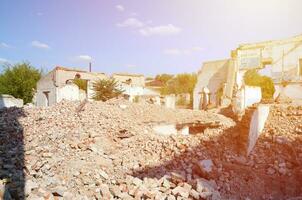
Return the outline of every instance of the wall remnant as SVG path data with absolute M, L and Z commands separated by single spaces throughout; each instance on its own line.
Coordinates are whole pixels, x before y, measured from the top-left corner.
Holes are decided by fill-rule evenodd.
M 164 100 L 165 104 L 165 107 L 168 108 L 175 109 L 176 99 L 175 95 L 173 94 L 165 96 Z
M 78 79 L 87 80 L 87 87 L 86 98 L 91 101 L 94 93 L 92 89 L 93 86 L 92 83 L 100 79 L 107 79 L 106 75 L 102 73 L 87 72 L 82 70 L 72 69 L 58 66 L 55 68 L 46 75 L 39 80 L 37 84 L 36 101 L 36 106 L 50 106 L 59 102 L 63 99 L 74 100 L 78 100 L 83 99 L 83 92 L 80 99 L 80 91 L 73 86 L 70 85 L 73 80 Z
M 248 139 L 247 148 L 247 155 L 249 155 L 253 149 L 256 143 L 258 138 L 261 134 L 263 129 L 264 129 L 264 126 L 269 114 L 270 108 L 268 105 L 259 105 L 256 111 L 254 111 L 251 122 L 250 123 L 250 127 Z
M 23 107 L 23 101 L 22 99 L 18 99 L 12 96 L 13 95 L 1 94 L 0 97 L 0 109 L 6 107 Z

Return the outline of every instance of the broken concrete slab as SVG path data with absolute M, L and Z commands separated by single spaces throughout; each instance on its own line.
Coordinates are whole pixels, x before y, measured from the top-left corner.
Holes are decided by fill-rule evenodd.
M 250 154 L 257 141 L 258 138 L 262 132 L 262 131 L 264 128 L 264 126 L 269 114 L 270 108 L 268 105 L 260 105 L 256 108 L 258 109 L 253 113 L 252 119 L 250 123 L 250 127 L 248 139 L 247 154 L 248 155 Z

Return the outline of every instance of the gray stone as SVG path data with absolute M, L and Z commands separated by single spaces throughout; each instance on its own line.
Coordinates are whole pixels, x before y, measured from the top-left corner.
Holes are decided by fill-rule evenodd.
M 38 188 L 39 187 L 37 183 L 31 180 L 27 180 L 25 184 L 25 194 L 28 195 L 30 194 L 32 190 Z
M 201 170 L 207 173 L 208 173 L 212 172 L 213 164 L 212 160 L 210 159 L 207 159 L 203 160 L 198 163 L 200 168 L 201 168 Z

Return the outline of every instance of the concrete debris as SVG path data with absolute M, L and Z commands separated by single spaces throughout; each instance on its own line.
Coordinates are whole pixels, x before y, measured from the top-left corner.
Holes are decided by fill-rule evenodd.
M 284 199 L 301 195 L 302 181 L 301 175 L 302 155 L 301 134 L 296 133 L 296 128 L 301 128 L 302 118 L 302 107 L 297 108 L 273 106 L 264 129 L 249 157 L 245 157 L 245 151 L 239 148 L 242 137 L 237 135 L 238 129 L 248 135 L 248 125 L 236 124 L 233 120 L 222 115 L 204 111 L 199 111 L 168 109 L 159 106 L 142 103 L 132 103 L 117 99 L 106 102 L 87 102 L 83 110 L 77 112 L 80 102 L 74 103 L 63 101 L 53 106 L 40 108 L 28 107 L 22 108 L 9 108 L 0 110 L 0 194 L 9 196 L 13 199 L 154 199 L 162 200 L 185 199 L 266 199 L 271 195 L 272 199 Z M 154 124 L 164 123 L 171 124 L 183 124 L 187 123 L 210 124 L 220 124 L 197 134 L 181 135 L 157 135 L 153 129 Z M 121 105 L 126 105 L 126 109 L 121 109 Z

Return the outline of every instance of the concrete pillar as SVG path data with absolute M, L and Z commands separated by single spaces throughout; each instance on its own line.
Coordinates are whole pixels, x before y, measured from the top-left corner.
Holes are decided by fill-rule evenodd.
M 175 109 L 175 107 L 176 99 L 174 94 L 166 96 L 165 97 L 165 106 L 166 108 L 170 108 Z

